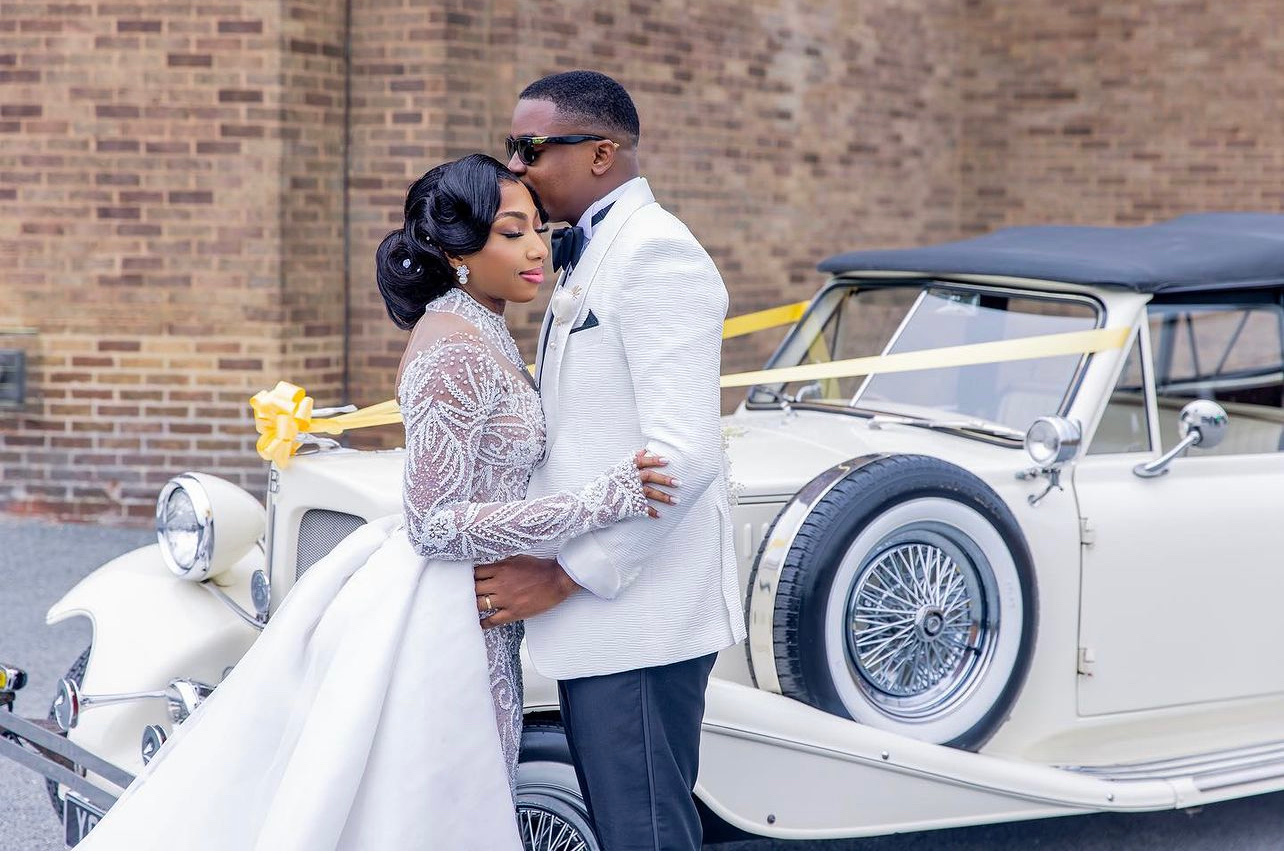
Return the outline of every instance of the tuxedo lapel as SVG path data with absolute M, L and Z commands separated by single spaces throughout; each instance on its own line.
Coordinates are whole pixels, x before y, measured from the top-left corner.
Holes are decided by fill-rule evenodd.
M 547 346 L 553 322 L 552 309 L 552 299 L 550 298 L 542 323 L 540 336 L 538 340 L 535 367 L 535 379 L 537 389 L 541 387 L 543 370 L 545 362 Z M 552 294 L 556 294 L 563 284 L 569 271 L 564 269 L 559 274 Z
M 573 299 L 573 307 L 561 318 L 546 322 L 546 342 L 541 342 L 542 357 L 539 366 L 540 387 L 548 430 L 551 435 L 557 416 L 557 409 L 560 404 L 560 368 L 567 341 L 605 258 L 633 215 L 646 206 L 656 202 L 645 179 L 640 179 L 615 202 L 606 218 L 596 227 L 582 256 L 561 285 L 561 289 L 569 289 Z M 553 309 L 550 301 L 549 315 Z

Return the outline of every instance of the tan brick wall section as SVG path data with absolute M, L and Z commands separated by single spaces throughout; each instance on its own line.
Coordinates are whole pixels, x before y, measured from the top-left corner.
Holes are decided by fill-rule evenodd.
M 0 336 L 0 347 L 27 346 L 31 362 L 28 403 L 21 412 L 0 410 L 0 511 L 108 521 L 145 521 L 163 480 L 189 467 L 217 473 L 261 494 L 265 469 L 254 454 L 246 397 L 282 377 L 299 382 L 325 406 L 347 396 L 360 405 L 388 399 L 405 335 L 388 322 L 372 279 L 373 249 L 398 224 L 405 187 L 430 165 L 476 149 L 500 154 L 513 99 L 525 83 L 551 71 L 587 66 L 613 74 L 635 94 L 643 122 L 642 166 L 662 202 L 686 221 L 719 262 L 737 313 L 807 297 L 820 282 L 815 261 L 850 248 L 921 244 L 1019 222 L 1146 222 L 1194 209 L 1279 209 L 1284 193 L 1278 12 L 1275 0 L 1066 0 L 855 0 L 851 2 L 631 2 L 610 7 L 544 0 L 332 0 L 60 3 L 0 0 L 0 327 L 36 326 L 37 337 Z M 726 370 L 757 367 L 775 341 L 768 333 L 727 345 Z M 520 346 L 531 355 L 544 300 L 509 312 Z M 365 446 L 397 444 L 400 431 L 392 427 L 355 436 Z
M 0 325 L 36 326 L 40 334 L 20 341 L 30 350 L 28 405 L 19 413 L 0 411 L 0 510 L 99 520 L 147 519 L 158 488 L 174 472 L 197 467 L 260 492 L 264 479 L 246 423 L 247 394 L 281 376 L 295 377 L 333 397 L 341 389 L 343 320 L 342 215 L 344 3 L 337 2 L 247 2 L 202 3 L 0 3 L 0 281 L 4 294 Z
M 1199 210 L 1280 210 L 1284 203 L 1284 94 L 1284 7 L 1276 0 L 1076 0 L 1030 3 L 968 0 L 965 87 L 962 230 L 973 234 L 1005 225 L 1047 222 L 1141 224 Z

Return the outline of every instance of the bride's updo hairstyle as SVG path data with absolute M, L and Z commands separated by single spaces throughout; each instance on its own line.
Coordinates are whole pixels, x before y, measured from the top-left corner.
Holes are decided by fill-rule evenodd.
M 501 201 L 500 181 L 518 182 L 518 178 L 494 158 L 478 153 L 433 167 L 409 187 L 405 203 L 403 228 L 388 233 L 376 251 L 376 279 L 390 318 L 401 329 L 410 329 L 424 313 L 427 304 L 458 284 L 456 274 L 446 256 L 459 257 L 479 252 L 486 244 Z

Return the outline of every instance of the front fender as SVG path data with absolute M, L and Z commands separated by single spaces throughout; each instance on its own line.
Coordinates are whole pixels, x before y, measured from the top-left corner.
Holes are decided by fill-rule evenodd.
M 156 544 L 131 551 L 103 565 L 81 581 L 48 610 L 45 621 L 50 625 L 80 615 L 92 623 L 92 645 L 87 670 L 79 688 L 88 695 L 161 690 L 174 678 L 188 678 L 217 685 L 225 669 L 237 662 L 257 637 L 259 633 L 209 592 L 195 583 L 177 578 L 166 567 Z M 68 735 L 72 741 L 135 775 L 141 768 L 140 737 L 147 724 L 161 724 L 168 733 L 173 729 L 164 699 L 146 699 L 83 709 L 78 724 Z M 256 549 L 246 560 L 263 560 Z

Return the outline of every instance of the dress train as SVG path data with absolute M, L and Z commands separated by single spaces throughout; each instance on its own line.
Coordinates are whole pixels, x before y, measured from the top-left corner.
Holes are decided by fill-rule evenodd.
M 91 849 L 521 849 L 508 775 L 497 732 L 485 646 L 476 611 L 471 563 L 419 557 L 411 546 L 399 515 L 374 521 L 356 531 L 300 579 L 254 645 L 207 700 L 183 723 L 80 847 Z

